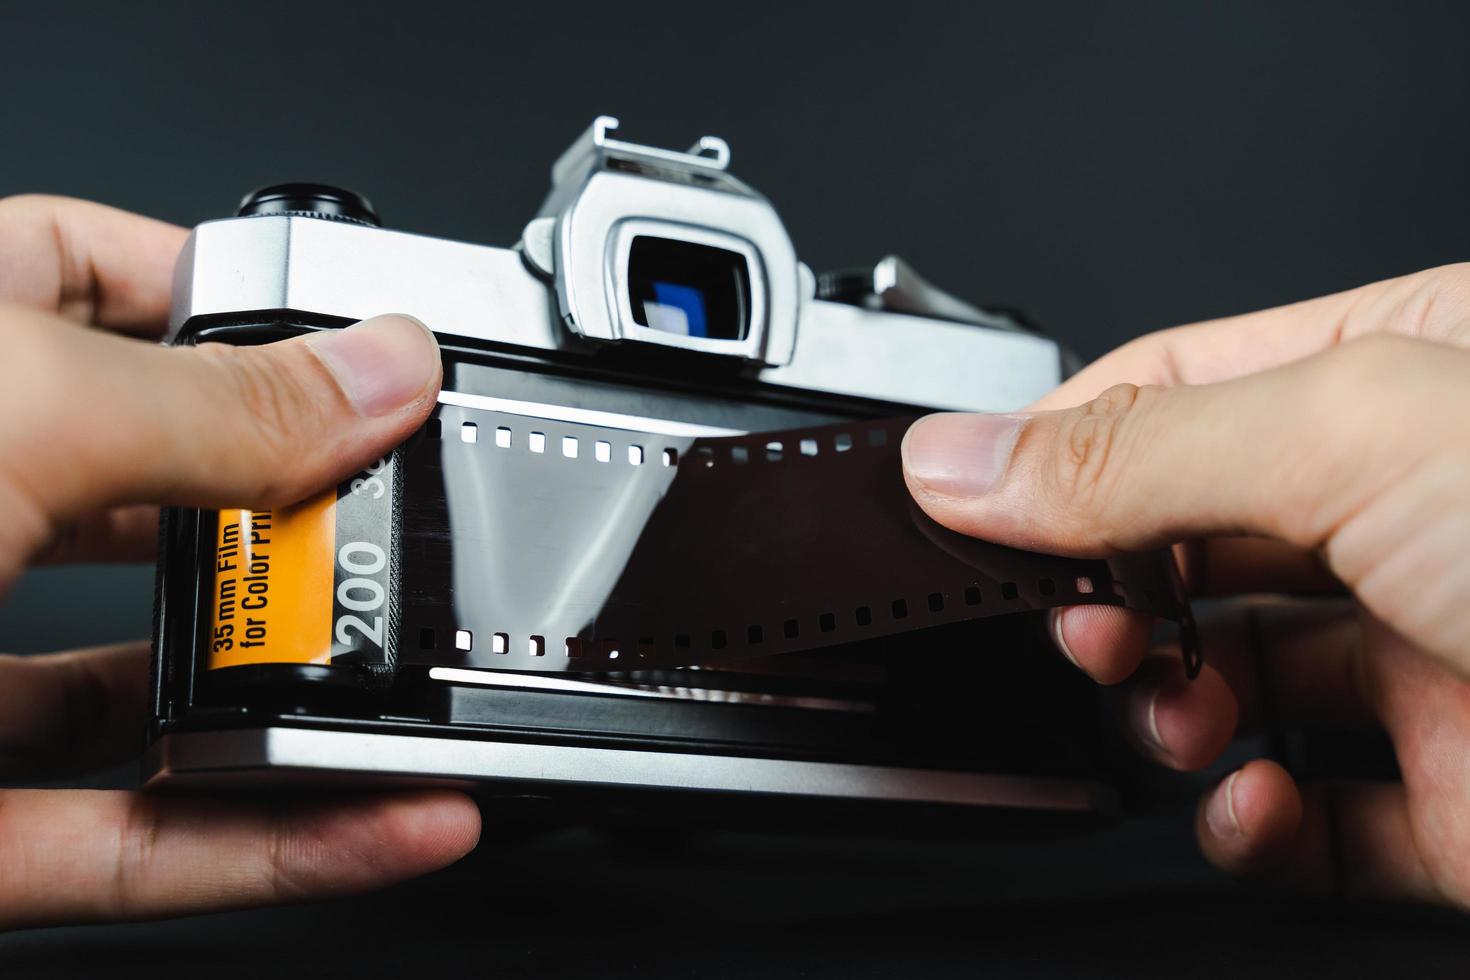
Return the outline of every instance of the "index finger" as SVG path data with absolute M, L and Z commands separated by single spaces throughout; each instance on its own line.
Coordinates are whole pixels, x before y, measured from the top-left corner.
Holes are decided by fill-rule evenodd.
M 1470 267 L 1470 263 L 1442 267 L 1362 286 L 1348 291 L 1257 312 L 1163 330 L 1136 339 L 1097 360 L 1030 407 L 1032 411 L 1063 409 L 1085 403 L 1116 384 L 1176 386 L 1216 383 L 1294 362 L 1359 336 L 1374 333 L 1391 333 L 1470 347 Z
M 0 200 L 0 301 L 61 314 L 74 320 L 144 337 L 160 336 L 168 320 L 173 266 L 188 234 L 184 228 L 90 202 L 43 195 L 21 195 Z

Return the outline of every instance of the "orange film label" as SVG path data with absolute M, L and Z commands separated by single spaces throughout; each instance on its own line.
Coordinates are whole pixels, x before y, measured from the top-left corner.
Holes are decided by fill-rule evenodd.
M 209 633 L 206 638 L 210 669 L 262 663 L 326 664 L 330 663 L 389 664 L 393 621 L 391 561 L 394 534 L 393 459 L 387 456 L 330 490 L 297 505 L 269 510 L 220 510 L 214 544 Z
M 299 505 L 267 511 L 228 510 L 219 512 L 215 551 L 211 625 L 208 638 L 211 668 L 262 663 L 329 663 L 331 653 L 332 567 L 335 533 L 335 494 L 327 492 Z

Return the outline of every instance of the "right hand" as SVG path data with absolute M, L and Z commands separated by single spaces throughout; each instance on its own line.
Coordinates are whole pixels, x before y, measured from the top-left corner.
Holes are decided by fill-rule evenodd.
M 84 202 L 41 197 L 0 200 L 0 596 L 31 561 L 153 560 L 159 504 L 211 508 L 286 505 L 327 487 L 404 440 L 432 410 L 440 381 L 440 358 L 432 335 L 418 322 L 394 316 L 260 347 L 165 348 L 152 343 L 166 324 L 172 267 L 187 234 L 179 228 Z M 73 921 L 154 917 L 313 898 L 373 888 L 450 864 L 474 847 L 480 828 L 478 809 L 463 793 L 445 791 L 400 791 L 312 800 L 184 799 L 114 791 L 0 789 L 0 930 Z M 148 644 L 141 641 L 32 657 L 0 657 L 0 779 L 46 778 L 121 761 L 140 748 L 147 712 Z
M 1187 581 L 1200 593 L 1339 596 L 1238 602 L 1204 635 L 1207 666 L 1195 683 L 1185 682 L 1176 651 L 1146 656 L 1151 624 L 1136 614 L 1096 605 L 1063 610 L 1052 621 L 1059 648 L 1101 683 L 1118 684 L 1130 733 L 1142 751 L 1163 765 L 1191 770 L 1213 762 L 1238 729 L 1260 726 L 1267 706 L 1288 726 L 1381 724 L 1394 742 L 1403 782 L 1298 784 L 1276 763 L 1257 759 L 1230 775 L 1201 802 L 1196 830 L 1206 855 L 1222 867 L 1322 890 L 1470 905 L 1470 265 L 1439 269 L 1276 310 L 1170 330 L 1132 342 L 1083 371 L 1029 412 L 1010 416 L 938 415 L 916 422 L 904 443 L 905 475 L 918 503 L 941 524 L 988 540 L 1052 553 L 1091 556 L 1191 542 L 1180 550 Z

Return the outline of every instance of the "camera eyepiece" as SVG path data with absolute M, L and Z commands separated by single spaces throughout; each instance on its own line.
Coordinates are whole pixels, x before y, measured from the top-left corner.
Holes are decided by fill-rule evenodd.
M 749 334 L 750 278 L 745 258 L 736 252 L 691 242 L 641 235 L 632 240 L 629 251 L 627 281 L 632 315 L 637 325 L 675 336 L 740 342 Z
M 787 365 L 792 357 L 804 287 L 800 265 L 784 227 L 770 202 L 728 173 L 729 147 L 723 140 L 705 136 L 685 152 L 614 139 L 617 119 L 601 116 L 552 166 L 553 189 L 521 239 L 532 268 L 555 284 L 562 318 L 571 332 L 589 341 L 651 344 L 771 366 Z

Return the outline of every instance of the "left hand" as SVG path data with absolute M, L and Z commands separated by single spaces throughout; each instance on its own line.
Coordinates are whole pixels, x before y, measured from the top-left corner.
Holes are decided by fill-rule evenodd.
M 259 347 L 165 348 L 153 343 L 166 324 L 172 267 L 187 234 L 179 228 L 85 202 L 21 196 L 0 204 L 0 596 L 30 561 L 152 560 L 159 505 L 246 507 L 291 503 L 321 489 L 404 440 L 430 412 L 441 380 L 435 340 L 422 324 L 396 315 Z M 402 791 L 315 800 L 193 800 L 111 791 L 0 789 L 0 930 L 73 921 L 153 917 L 307 899 L 373 888 L 448 865 L 470 851 L 479 836 L 479 811 L 464 794 L 447 791 Z M 148 645 L 137 643 L 29 657 L 0 656 L 0 779 L 50 778 L 123 760 L 141 748 L 147 711 Z

